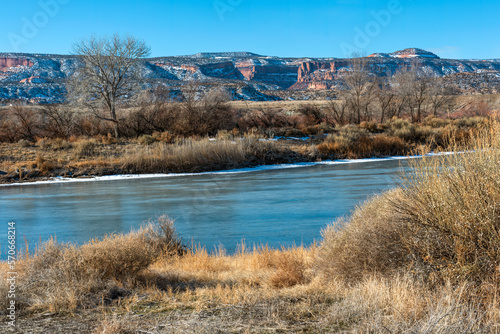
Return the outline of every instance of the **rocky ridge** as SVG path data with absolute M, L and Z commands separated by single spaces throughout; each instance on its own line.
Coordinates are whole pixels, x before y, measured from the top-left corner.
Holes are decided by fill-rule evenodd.
M 163 85 L 173 91 L 180 92 L 185 85 L 194 83 L 206 90 L 214 86 L 223 86 L 234 100 L 269 100 L 290 99 L 300 95 L 291 92 L 298 91 L 321 91 L 334 89 L 342 76 L 348 70 L 351 63 L 351 59 L 329 58 L 285 58 L 264 56 L 246 52 L 224 52 L 220 53 L 200 53 L 188 56 L 162 57 L 141 60 L 140 74 L 146 88 L 158 85 Z M 66 55 L 0 53 L 0 103 L 18 100 L 35 103 L 59 103 L 64 102 L 66 92 L 65 81 L 70 78 L 80 65 L 78 56 Z M 463 93 L 496 93 L 500 91 L 500 60 L 466 60 L 442 59 L 430 52 L 415 47 L 391 53 L 375 53 L 366 58 L 371 72 L 378 76 L 385 77 L 391 76 L 400 68 L 416 62 L 428 73 L 435 77 L 443 77 L 452 82 L 456 83 Z

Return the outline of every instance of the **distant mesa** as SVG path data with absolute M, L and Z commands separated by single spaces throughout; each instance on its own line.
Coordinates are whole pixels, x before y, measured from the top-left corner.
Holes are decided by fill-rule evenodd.
M 192 55 L 158 57 L 145 59 L 138 65 L 139 74 L 147 89 L 152 89 L 160 85 L 168 89 L 171 96 L 182 96 L 183 88 L 191 83 L 199 87 L 200 94 L 216 86 L 223 86 L 233 100 L 271 101 L 283 99 L 297 99 L 334 98 L 338 90 L 344 88 L 342 79 L 349 70 L 354 60 L 341 58 L 281 57 L 261 55 L 249 52 L 206 52 Z M 21 101 L 43 103 L 64 103 L 66 98 L 66 79 L 72 77 L 81 64 L 79 57 L 74 55 L 55 55 L 0 53 L 0 106 L 8 101 Z M 371 55 L 368 62 L 371 73 L 380 78 L 392 77 L 398 70 L 411 64 L 413 60 L 420 60 L 416 66 L 420 66 L 432 76 L 456 84 L 460 92 L 471 94 L 481 93 L 496 94 L 500 91 L 500 60 L 475 60 L 441 59 L 434 53 L 418 48 L 410 48 L 390 53 L 375 53 Z
M 201 52 L 203 53 L 198 53 L 194 55 L 189 56 L 189 57 L 194 58 L 205 58 L 209 59 L 220 58 L 248 58 L 257 57 L 261 57 L 263 56 L 254 53 L 248 52 Z
M 433 53 L 422 49 L 416 48 L 408 48 L 403 50 L 402 50 L 391 53 L 375 53 L 368 56 L 368 57 L 389 58 L 421 58 L 440 59 L 440 57 Z

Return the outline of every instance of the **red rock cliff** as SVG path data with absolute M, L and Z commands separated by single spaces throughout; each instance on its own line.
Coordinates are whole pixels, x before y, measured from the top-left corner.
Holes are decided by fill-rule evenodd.
M 349 66 L 349 61 L 341 60 L 342 61 L 322 62 L 306 62 L 302 63 L 298 70 L 298 82 L 309 82 L 321 80 L 325 80 L 327 81 L 334 80 L 337 72 L 340 67 L 344 67 Z
M 277 85 L 285 89 L 287 89 L 294 84 L 297 80 L 298 66 L 294 65 L 257 65 L 247 62 L 236 63 L 236 67 L 245 79 L 249 81 L 255 81 Z
M 4 58 L 0 58 L 0 71 L 2 72 L 6 72 L 9 68 L 19 66 L 33 66 L 32 62 L 24 58 L 10 58 L 2 57 Z
M 266 76 L 264 75 L 279 74 L 289 74 L 293 73 L 293 74 L 297 73 L 298 67 L 296 66 L 287 66 L 265 65 L 258 66 L 254 65 L 248 66 L 248 63 L 239 63 L 235 65 L 247 80 L 253 80 L 261 75 Z

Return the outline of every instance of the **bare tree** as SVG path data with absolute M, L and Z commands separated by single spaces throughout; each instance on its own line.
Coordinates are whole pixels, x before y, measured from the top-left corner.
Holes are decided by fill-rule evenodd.
M 111 37 L 103 37 L 99 38 L 94 36 L 79 42 L 74 46 L 74 53 L 81 56 L 82 65 L 73 78 L 69 86 L 71 100 L 84 104 L 92 110 L 101 119 L 114 123 L 115 137 L 119 136 L 118 118 L 116 111 L 117 104 L 133 95 L 138 89 L 138 69 L 139 59 L 149 56 L 150 50 L 144 42 L 130 36 L 124 37 L 115 35 Z M 106 114 L 99 113 L 100 109 L 106 109 Z
M 412 99 L 408 100 L 413 104 L 410 109 L 415 110 L 415 117 L 411 117 L 414 122 L 421 122 L 422 118 L 426 111 L 425 107 L 429 99 L 430 92 L 432 85 L 433 78 L 421 69 L 416 71 L 415 82 Z
M 23 105 L 18 102 L 11 107 L 12 113 L 14 117 L 15 123 L 15 133 L 23 139 L 35 142 L 36 138 L 40 131 L 40 123 L 41 125 L 40 115 L 34 108 Z
M 396 98 L 396 94 L 392 88 L 389 81 L 384 81 L 379 79 L 379 84 L 378 82 L 377 88 L 375 92 L 377 101 L 380 109 L 380 123 L 384 123 L 384 121 L 387 116 L 392 117 L 392 115 L 388 115 L 394 102 Z
M 41 110 L 41 114 L 44 119 L 44 129 L 45 135 L 49 137 L 68 138 L 74 131 L 77 116 L 75 112 L 70 109 L 64 108 L 60 105 L 45 105 Z
M 368 68 L 367 58 L 363 57 L 358 57 L 354 56 L 348 69 L 342 77 L 342 81 L 346 89 L 341 96 L 345 101 L 346 105 L 350 113 L 349 117 L 351 122 L 361 123 L 362 118 L 370 118 L 370 114 L 369 105 L 374 101 L 376 84 Z
M 415 60 L 409 67 L 406 66 L 398 70 L 394 76 L 394 86 L 401 101 L 405 101 L 409 111 L 413 123 L 414 122 L 420 122 L 425 114 L 434 80 L 432 76 L 425 71 L 421 63 Z
M 348 123 L 347 116 L 347 106 L 345 101 L 341 100 L 342 101 L 329 101 L 326 110 L 327 115 L 328 119 L 329 117 L 333 118 L 334 123 L 338 124 L 339 125 L 344 125 Z
M 453 91 L 455 87 L 451 85 L 447 84 L 443 80 L 439 80 L 435 79 L 430 89 L 429 104 L 432 111 L 433 116 L 438 116 L 440 110 L 442 110 L 450 105 L 454 100 Z

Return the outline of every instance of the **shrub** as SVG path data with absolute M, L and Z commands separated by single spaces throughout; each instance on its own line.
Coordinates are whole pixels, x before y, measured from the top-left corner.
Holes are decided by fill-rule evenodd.
M 42 126 L 41 124 L 43 135 L 50 138 L 67 138 L 72 135 L 75 131 L 75 127 L 79 117 L 75 111 L 71 109 L 65 108 L 59 105 L 46 105 L 41 109 L 41 113 L 43 117 Z
M 98 146 L 95 140 L 91 139 L 84 139 L 77 142 L 76 141 L 75 148 L 75 153 L 78 158 L 82 158 L 91 157 L 95 156 L 96 152 L 96 150 Z
M 442 284 L 448 281 L 455 283 L 472 282 L 479 284 L 490 282 L 498 284 L 500 276 L 500 238 L 498 232 L 500 225 L 500 150 L 500 124 L 496 121 L 477 133 L 472 142 L 473 152 L 458 154 L 437 158 L 427 158 L 416 162 L 413 173 L 404 177 L 403 187 L 374 198 L 355 210 L 349 221 L 340 220 L 323 231 L 324 238 L 318 262 L 320 270 L 326 274 L 348 279 L 358 279 L 372 272 L 385 274 L 401 270 L 407 270 L 434 283 Z
M 320 271 L 329 277 L 336 277 L 349 280 L 360 279 L 366 275 L 374 272 L 388 274 L 399 268 L 405 261 L 405 253 L 400 237 L 403 226 L 395 220 L 391 198 L 395 198 L 400 194 L 394 191 L 372 198 L 356 209 L 348 220 L 342 218 L 337 220 L 322 231 L 323 241 L 321 245 L 317 264 Z
M 410 147 L 399 137 L 391 136 L 381 134 L 373 137 L 370 143 L 370 148 L 372 155 L 377 156 L 385 156 L 402 155 L 407 153 L 410 151 Z
M 361 126 L 359 127 L 365 129 L 368 131 L 374 133 L 372 132 L 376 132 L 379 130 L 378 127 L 378 123 L 374 121 L 362 121 L 359 126 Z
M 19 146 L 23 148 L 26 148 L 31 146 L 33 144 L 29 141 L 24 139 L 20 139 L 18 142 Z
M 127 294 L 126 287 L 134 285 L 138 274 L 159 258 L 175 253 L 182 253 L 185 249 L 176 235 L 173 226 L 173 221 L 162 215 L 156 222 L 152 222 L 144 226 L 139 231 L 126 234 L 112 234 L 100 239 L 93 240 L 79 247 L 73 245 L 58 243 L 54 240 L 50 240 L 39 247 L 34 255 L 24 260 L 18 283 L 18 291 L 21 308 L 29 307 L 33 310 L 40 309 L 61 312 L 72 311 L 80 307 L 97 306 L 104 302 L 109 302 Z
M 51 161 L 45 159 L 43 156 L 39 155 L 38 155 L 36 159 L 36 165 L 39 170 L 44 174 L 46 174 L 50 172 L 56 168 L 57 167 L 55 163 Z
M 440 118 L 432 116 L 429 116 L 424 119 L 423 124 L 429 126 L 433 128 L 441 128 L 446 126 L 451 121 Z
M 324 117 L 323 113 L 319 107 L 313 104 L 307 104 L 299 107 L 297 111 L 299 114 L 303 116 L 303 125 L 306 126 L 316 125 L 322 122 L 322 121 Z
M 138 138 L 138 142 L 142 144 L 148 145 L 152 144 L 157 141 L 156 140 L 153 136 L 149 135 L 142 135 L 142 136 Z
M 441 159 L 425 160 L 419 165 L 413 178 L 407 179 L 401 197 L 392 205 L 402 215 L 400 219 L 408 225 L 408 233 L 404 235 L 403 241 L 413 262 L 414 269 L 421 271 L 440 281 L 449 280 L 455 281 L 470 280 L 481 282 L 485 280 L 495 280 L 499 279 L 500 257 L 500 238 L 497 232 L 500 226 L 500 153 L 500 125 L 496 123 L 484 129 L 474 139 L 474 153 L 458 154 Z
M 283 248 L 282 252 L 276 254 L 277 258 L 272 262 L 275 262 L 277 267 L 276 272 L 270 277 L 270 281 L 271 285 L 278 288 L 282 288 L 289 287 L 299 284 L 305 283 L 306 279 L 305 272 L 306 267 L 305 260 L 302 253 L 287 251 Z
M 72 148 L 72 146 L 70 142 L 61 138 L 49 139 L 51 138 L 42 138 L 37 140 L 37 144 L 41 149 L 46 150 L 63 150 Z

